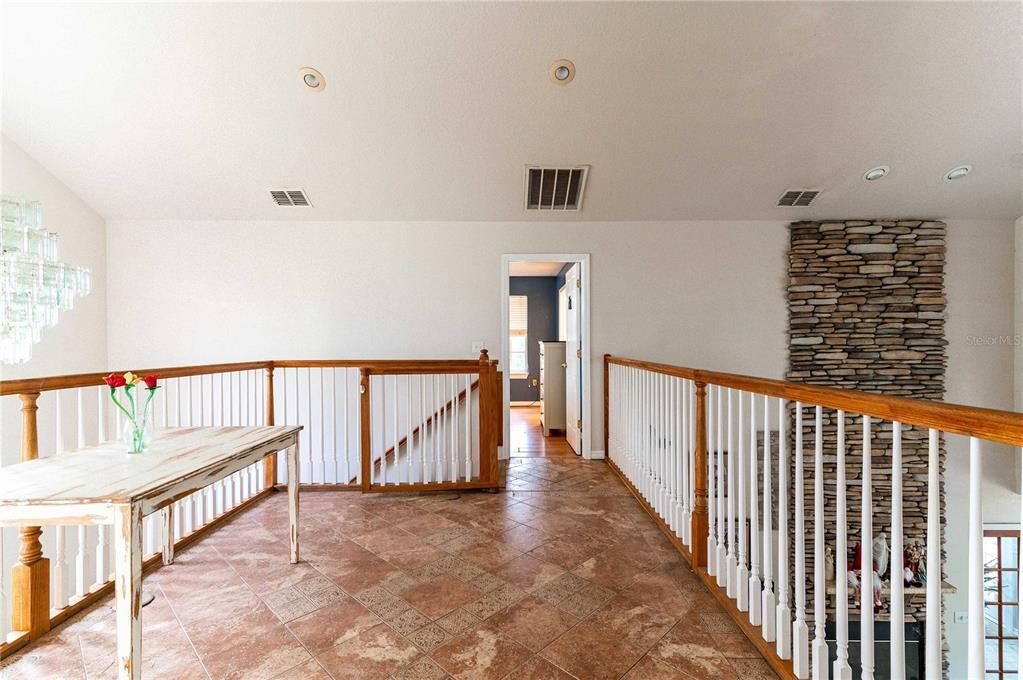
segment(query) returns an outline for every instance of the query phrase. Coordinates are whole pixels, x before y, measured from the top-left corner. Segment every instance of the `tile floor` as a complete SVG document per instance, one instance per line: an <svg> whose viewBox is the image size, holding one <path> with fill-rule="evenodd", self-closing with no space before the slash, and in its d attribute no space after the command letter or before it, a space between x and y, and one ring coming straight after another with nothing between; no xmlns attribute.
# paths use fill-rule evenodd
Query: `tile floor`
<svg viewBox="0 0 1023 680"><path fill-rule="evenodd" d="M391 496L336 492L305 492L301 500L303 563L288 564L286 497L277 493L179 555L176 564L150 573L144 583L157 599L143 610L143 678L209 678L314 680L332 678L457 679L680 678L774 678L774 674L604 462L545 458L513 459L507 470L509 490L498 494ZM32 647L0 663L0 679L114 679L114 613L109 599L54 631Z"/></svg>

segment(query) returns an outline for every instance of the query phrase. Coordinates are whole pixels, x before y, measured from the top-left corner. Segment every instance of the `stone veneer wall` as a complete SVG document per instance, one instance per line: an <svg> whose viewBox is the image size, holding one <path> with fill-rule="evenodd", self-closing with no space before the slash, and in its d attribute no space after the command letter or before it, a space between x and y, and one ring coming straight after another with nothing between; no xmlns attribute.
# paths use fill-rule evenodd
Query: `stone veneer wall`
<svg viewBox="0 0 1023 680"><path fill-rule="evenodd" d="M824 222L798 222L790 225L788 301L789 311L789 380L793 381L929 400L943 400L946 362L944 270L946 225L942 222L914 220L882 221L851 220ZM927 505L927 431L903 427L904 538L925 538ZM872 448L873 532L890 535L891 469L891 423L872 422ZM846 417L846 456L848 532L850 550L860 540L862 425L859 417ZM834 411L824 410L825 495L828 544L834 540L836 493L836 420ZM804 441L808 449L806 507L812 509L813 409L804 412ZM906 615L924 618L924 596L907 597ZM807 518L808 555L812 555L812 518ZM812 603L812 568L808 568L808 604ZM942 444L941 467L944 472L944 448ZM944 508L944 488L939 494Z"/></svg>

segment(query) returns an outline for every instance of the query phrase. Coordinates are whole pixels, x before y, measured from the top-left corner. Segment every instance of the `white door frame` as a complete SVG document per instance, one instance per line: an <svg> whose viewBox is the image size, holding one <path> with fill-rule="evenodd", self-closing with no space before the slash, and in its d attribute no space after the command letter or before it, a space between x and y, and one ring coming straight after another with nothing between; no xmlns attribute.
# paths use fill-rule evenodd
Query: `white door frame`
<svg viewBox="0 0 1023 680"><path fill-rule="evenodd" d="M510 442L510 375L507 369L510 360L509 331L510 263L515 262L551 262L578 263L580 267L579 275L582 281L581 331L583 340L581 344L582 354L580 376L582 395L581 409L583 422L582 443L582 457L586 459L604 458L605 452L592 450L592 386L591 373L592 339L590 323L590 291L589 254L528 253L502 255L501 273L501 353L499 366L503 372L504 434L504 442ZM508 447L504 447L499 455L503 459L508 457Z"/></svg>

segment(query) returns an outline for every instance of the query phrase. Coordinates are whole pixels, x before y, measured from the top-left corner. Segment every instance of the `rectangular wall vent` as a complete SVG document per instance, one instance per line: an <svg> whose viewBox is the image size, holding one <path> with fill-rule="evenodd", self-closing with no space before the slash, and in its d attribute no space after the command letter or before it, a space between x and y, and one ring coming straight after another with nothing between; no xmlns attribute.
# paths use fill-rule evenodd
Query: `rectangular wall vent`
<svg viewBox="0 0 1023 680"><path fill-rule="evenodd" d="M581 209L583 197L589 166L578 166L566 168L550 168L535 166L526 166L526 210L560 210L577 211Z"/></svg>
<svg viewBox="0 0 1023 680"><path fill-rule="evenodd" d="M308 199L303 190L270 190L269 193L275 205L285 207L312 207Z"/></svg>
<svg viewBox="0 0 1023 680"><path fill-rule="evenodd" d="M785 192L778 201L777 205L781 207L807 207L816 199L820 192L815 190L790 190Z"/></svg>

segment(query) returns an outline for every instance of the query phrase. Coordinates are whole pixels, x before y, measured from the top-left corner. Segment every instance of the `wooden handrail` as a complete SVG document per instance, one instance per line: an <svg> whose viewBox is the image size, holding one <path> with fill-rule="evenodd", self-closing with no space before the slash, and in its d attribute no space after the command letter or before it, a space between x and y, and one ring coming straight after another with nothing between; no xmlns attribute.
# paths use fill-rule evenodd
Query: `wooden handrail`
<svg viewBox="0 0 1023 680"><path fill-rule="evenodd" d="M0 396L25 393L98 386L102 384L102 379L112 371L63 375L0 381ZM183 377L270 368L275 364L269 361L230 363L139 369L130 369L135 373L141 375L155 374L163 378Z"/></svg>
<svg viewBox="0 0 1023 680"><path fill-rule="evenodd" d="M372 374L382 375L432 373L447 374L478 373L480 363L474 359L430 360L400 359L339 359L335 360L274 360L178 366L155 368L129 369L140 375L156 374L163 378L174 378L262 369L289 368L365 368ZM104 371L7 380L0 380L0 396L97 386L102 384L103 378L111 373L122 373L126 371Z"/></svg>
<svg viewBox="0 0 1023 680"><path fill-rule="evenodd" d="M842 389L684 367L606 355L608 363L641 369L696 381L824 407L923 428L932 428L948 433L979 438L1018 447L1023 446L1023 413L1014 412L941 402L931 402L903 397L879 395L855 390Z"/></svg>

